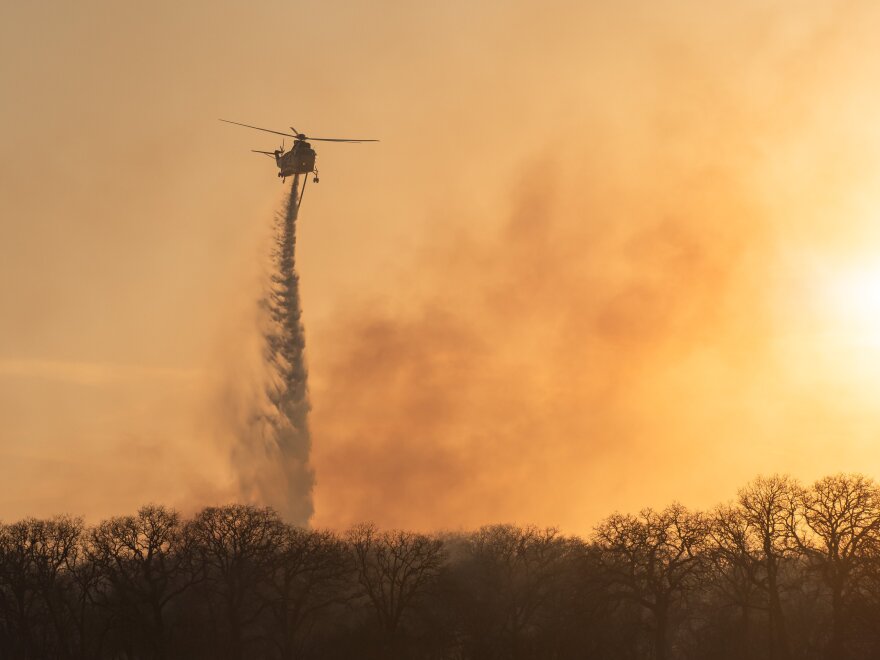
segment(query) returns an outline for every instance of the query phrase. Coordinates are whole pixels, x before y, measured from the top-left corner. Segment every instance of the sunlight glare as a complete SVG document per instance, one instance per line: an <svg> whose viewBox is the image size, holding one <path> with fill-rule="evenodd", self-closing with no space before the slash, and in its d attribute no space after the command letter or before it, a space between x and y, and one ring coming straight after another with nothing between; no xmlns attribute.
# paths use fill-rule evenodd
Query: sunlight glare
<svg viewBox="0 0 880 660"><path fill-rule="evenodd" d="M842 344L852 348L863 348L880 349L880 262L876 262L843 269L831 274L825 279L820 288L820 302L834 338Z"/></svg>

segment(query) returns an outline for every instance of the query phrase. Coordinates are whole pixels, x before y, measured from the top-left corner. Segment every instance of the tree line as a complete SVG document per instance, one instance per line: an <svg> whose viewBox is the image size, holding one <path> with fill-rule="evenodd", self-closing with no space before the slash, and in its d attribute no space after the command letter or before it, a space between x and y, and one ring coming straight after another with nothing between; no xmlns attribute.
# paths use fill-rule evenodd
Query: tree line
<svg viewBox="0 0 880 660"><path fill-rule="evenodd" d="M87 527L81 518L28 519L0 525L0 659L279 659L335 658L492 659L723 660L880 659L880 489L871 478L841 473L805 486L788 476L759 477L740 490L733 501L709 511L692 511L679 504L606 517L586 539L535 526L490 525L473 532L424 534L359 525L343 533L287 526L272 509L239 504L205 508L187 520L170 508L155 505Z"/></svg>

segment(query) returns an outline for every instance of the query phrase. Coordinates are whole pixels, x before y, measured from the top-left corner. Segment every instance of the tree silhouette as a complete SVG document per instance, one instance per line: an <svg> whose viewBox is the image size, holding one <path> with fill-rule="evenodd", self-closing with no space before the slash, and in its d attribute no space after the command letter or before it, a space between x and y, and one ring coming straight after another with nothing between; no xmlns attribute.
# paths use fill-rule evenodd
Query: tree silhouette
<svg viewBox="0 0 880 660"><path fill-rule="evenodd" d="M782 562L796 550L796 542L791 532L799 485L788 476L774 475L769 477L759 477L738 492L738 503L743 519L747 536L746 545L761 564L763 569L762 584L768 595L769 647L769 657L773 660L788 660L791 654L784 613L782 608L780 579Z"/></svg>
<svg viewBox="0 0 880 660"><path fill-rule="evenodd" d="M540 529L533 526L494 525L484 527L464 539L465 553L459 573L467 583L466 591L471 596L463 615L462 626L468 633L472 647L477 654L489 653L491 649L499 649L512 658L526 657L530 652L529 638L536 636L540 624L546 624L548 617L558 616L558 612L551 613L554 597L565 592L564 588L573 568L572 560L579 547L553 528Z"/></svg>
<svg viewBox="0 0 880 660"><path fill-rule="evenodd" d="M194 575L186 570L190 553L177 512L161 506L149 505L141 508L135 516L118 517L102 522L90 534L89 558L100 570L106 585L105 598L111 598L116 605L113 609L128 622L133 630L138 630L151 657L162 659L167 657L166 645L169 632L165 612L170 602L192 586Z"/></svg>
<svg viewBox="0 0 880 660"><path fill-rule="evenodd" d="M229 505L221 507L209 507L200 512L186 527L186 535L200 564L201 576L212 599L212 605L219 608L223 628L216 631L223 639L223 654L231 660L240 660L251 655L247 650L260 637L255 625L265 605L265 601L260 598L260 592L271 574L275 550L281 544L283 526L277 514L270 509L244 505Z"/></svg>
<svg viewBox="0 0 880 660"><path fill-rule="evenodd" d="M206 508L185 519L168 507L154 505L89 526L70 516L0 523L0 660L212 660L217 658L271 660L341 660L351 658L434 660L815 660L876 660L880 655L880 492L874 481L860 474L826 476L805 488L787 476L759 477L740 490L734 500L703 514L677 504L632 515L617 513L602 521L587 540L534 526L488 525L471 532L424 534L360 525L343 534L286 525L272 509L237 504Z"/></svg>
<svg viewBox="0 0 880 660"><path fill-rule="evenodd" d="M767 610L766 599L767 589L762 552L745 513L739 506L724 505L717 508L709 518L707 556L713 568L712 583L718 593L739 611L738 633L735 642L738 652L745 658L755 653L752 643L752 611L757 610Z"/></svg>
<svg viewBox="0 0 880 660"><path fill-rule="evenodd" d="M23 658L36 658L48 651L56 657L67 658L76 656L76 640L72 639L65 600L68 592L68 568L75 559L83 527L82 519L62 516L47 520L27 519L3 528L0 534L0 599L7 628L10 632L11 652Z"/></svg>
<svg viewBox="0 0 880 660"><path fill-rule="evenodd" d="M386 652L395 653L400 626L404 616L437 578L445 558L443 542L425 535L401 531L379 532L372 524L363 524L353 528L348 532L347 539L353 558L358 582L363 594L371 605L378 622Z"/></svg>
<svg viewBox="0 0 880 660"><path fill-rule="evenodd" d="M690 589L696 585L704 563L701 551L707 535L706 520L699 514L690 512L679 504L674 504L659 512L646 508L638 516L614 514L596 528L596 538L600 551L599 558L608 580L619 596L636 602L651 614L653 627L653 652L655 660L663 660L667 658L672 609L681 603Z"/></svg>
<svg viewBox="0 0 880 660"><path fill-rule="evenodd" d="M875 547L880 539L880 490L872 479L856 474L849 475L840 474L820 479L807 489L797 491L797 502L799 516L792 528L793 535L798 544L829 589L832 618L831 630L825 654L828 659L844 660L847 656L844 646L844 635L849 617L849 608L858 576L858 570L869 549Z"/></svg>
<svg viewBox="0 0 880 660"><path fill-rule="evenodd" d="M307 530L286 526L281 532L279 544L275 549L264 598L273 617L274 641L282 659L301 657L305 652L305 633L313 624L319 613L346 600L350 593L350 578L353 568L345 543L330 532Z"/></svg>

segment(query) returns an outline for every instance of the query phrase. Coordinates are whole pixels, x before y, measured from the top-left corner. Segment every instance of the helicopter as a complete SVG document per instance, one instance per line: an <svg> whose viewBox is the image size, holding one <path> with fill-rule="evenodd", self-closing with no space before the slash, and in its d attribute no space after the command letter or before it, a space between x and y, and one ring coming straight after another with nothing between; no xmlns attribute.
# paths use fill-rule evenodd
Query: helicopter
<svg viewBox="0 0 880 660"><path fill-rule="evenodd" d="M280 135L294 138L293 148L285 152L283 140L279 149L268 151L252 150L252 152L266 155L274 158L279 169L278 176L283 182L290 176L314 174L313 181L319 183L318 171L315 165L316 159L316 153L309 143L310 140L318 141L352 143L375 142L380 140L368 139L356 139L322 138L309 137L292 127L293 134L273 130L245 124L229 120L220 119L220 121Z"/></svg>

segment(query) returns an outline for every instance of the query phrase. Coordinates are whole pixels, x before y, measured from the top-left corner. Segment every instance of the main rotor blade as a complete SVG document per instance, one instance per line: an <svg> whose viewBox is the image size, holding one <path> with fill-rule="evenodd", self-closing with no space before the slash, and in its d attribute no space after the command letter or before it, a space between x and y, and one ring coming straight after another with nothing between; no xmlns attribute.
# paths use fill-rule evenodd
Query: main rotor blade
<svg viewBox="0 0 880 660"><path fill-rule="evenodd" d="M346 139L326 138L306 137L305 139L308 141L320 141L343 142L357 143L366 142L378 142L381 140L369 139Z"/></svg>
<svg viewBox="0 0 880 660"><path fill-rule="evenodd" d="M248 127L254 129L272 133L296 138L298 136L285 133L263 128L245 124L228 120L223 119L219 119L220 121L241 126Z"/></svg>

